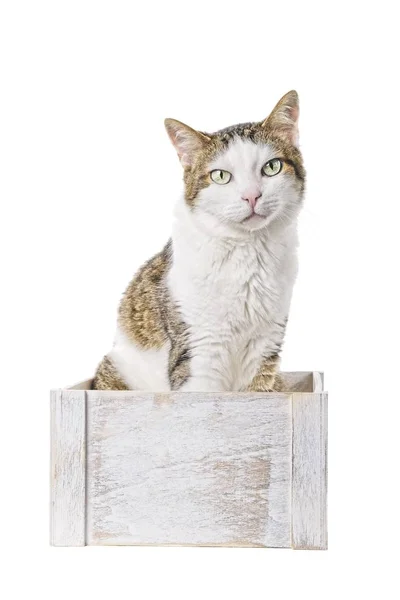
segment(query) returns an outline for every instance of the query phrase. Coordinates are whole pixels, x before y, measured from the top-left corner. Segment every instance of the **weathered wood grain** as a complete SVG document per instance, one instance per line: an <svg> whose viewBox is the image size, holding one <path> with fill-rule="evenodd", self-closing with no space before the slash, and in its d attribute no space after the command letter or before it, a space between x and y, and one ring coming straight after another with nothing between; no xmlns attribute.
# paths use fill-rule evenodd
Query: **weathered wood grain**
<svg viewBox="0 0 400 600"><path fill-rule="evenodd" d="M259 546L317 549L326 548L326 430L327 396L323 392L323 374L308 372L282 373L286 392L282 394L241 393L205 394L176 393L156 394L142 392L90 391L91 380L52 393L52 438L51 541L53 545L116 544Z"/></svg>
<svg viewBox="0 0 400 600"><path fill-rule="evenodd" d="M67 388L65 389L76 390L90 390L92 385L93 379L89 379L82 382L80 382L74 385Z"/></svg>
<svg viewBox="0 0 400 600"><path fill-rule="evenodd" d="M285 393L302 392L313 392L313 372L281 372L280 374L283 384Z"/></svg>
<svg viewBox="0 0 400 600"><path fill-rule="evenodd" d="M324 374L321 372L316 372L316 371L312 373L313 377L313 386L311 391L316 392L323 392L324 390ZM296 391L301 391L299 390L293 390Z"/></svg>
<svg viewBox="0 0 400 600"><path fill-rule="evenodd" d="M321 373L305 372L281 372L280 374L284 387L285 393L296 392L302 392L323 391L323 381ZM66 389L89 390L90 391L93 379L89 379L71 386ZM320 389L315 389L315 386L320 387Z"/></svg>
<svg viewBox="0 0 400 600"><path fill-rule="evenodd" d="M327 516L326 512L327 498L327 393L294 393L292 397L293 401L292 411L293 417L293 456L292 479L292 547L300 549L327 549Z"/></svg>
<svg viewBox="0 0 400 600"><path fill-rule="evenodd" d="M86 475L85 454L85 391L69 390L58 390L51 393L51 503L50 512L51 530L50 534L51 544L57 546L85 546L85 479Z"/></svg>
<svg viewBox="0 0 400 600"><path fill-rule="evenodd" d="M206 394L184 393L158 394L134 392L108 392L88 391L87 396L87 543L96 545L167 544L290 547L291 508L290 502L292 438L291 396L283 394Z"/></svg>

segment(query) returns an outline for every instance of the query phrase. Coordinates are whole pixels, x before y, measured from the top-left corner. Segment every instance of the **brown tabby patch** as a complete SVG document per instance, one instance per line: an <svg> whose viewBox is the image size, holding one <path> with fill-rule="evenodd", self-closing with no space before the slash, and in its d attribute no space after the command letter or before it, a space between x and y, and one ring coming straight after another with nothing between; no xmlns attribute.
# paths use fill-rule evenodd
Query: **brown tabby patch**
<svg viewBox="0 0 400 600"><path fill-rule="evenodd" d="M106 356L105 356L97 369L92 385L92 389L97 390L127 390L129 389L122 379L112 361Z"/></svg>
<svg viewBox="0 0 400 600"><path fill-rule="evenodd" d="M259 392L266 392L277 391L275 388L276 377L279 365L279 356L276 354L270 357L265 358L261 364L259 369L248 388L248 391Z"/></svg>
<svg viewBox="0 0 400 600"><path fill-rule="evenodd" d="M144 265L130 283L121 302L119 312L119 324L124 333L136 344L145 349L159 349L166 344L170 345L168 372L171 388L176 390L188 378L189 374L190 355L187 340L187 329L175 304L169 294L166 283L166 277L172 261L172 245L170 241L161 252L155 256Z"/></svg>
<svg viewBox="0 0 400 600"><path fill-rule="evenodd" d="M171 246L169 243L164 249L145 264L131 281L122 299L119 309L119 325L129 338L145 349L159 349L164 345L167 339L160 312L160 296L163 285L163 279L167 272L170 262Z"/></svg>

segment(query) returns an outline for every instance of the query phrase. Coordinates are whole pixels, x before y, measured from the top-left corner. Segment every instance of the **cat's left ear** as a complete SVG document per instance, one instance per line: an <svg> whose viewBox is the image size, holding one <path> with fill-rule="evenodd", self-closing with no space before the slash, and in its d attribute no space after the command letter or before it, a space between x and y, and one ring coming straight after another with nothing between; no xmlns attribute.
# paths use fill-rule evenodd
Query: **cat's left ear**
<svg viewBox="0 0 400 600"><path fill-rule="evenodd" d="M181 122L174 119L165 119L165 126L170 139L176 150L179 158L183 167L190 167L193 163L195 157L212 139L200 132L195 130Z"/></svg>
<svg viewBox="0 0 400 600"><path fill-rule="evenodd" d="M269 116L262 124L262 127L267 127L279 136L285 139L295 146L298 146L299 140L298 128L299 108L299 100L297 92L293 90L282 97Z"/></svg>

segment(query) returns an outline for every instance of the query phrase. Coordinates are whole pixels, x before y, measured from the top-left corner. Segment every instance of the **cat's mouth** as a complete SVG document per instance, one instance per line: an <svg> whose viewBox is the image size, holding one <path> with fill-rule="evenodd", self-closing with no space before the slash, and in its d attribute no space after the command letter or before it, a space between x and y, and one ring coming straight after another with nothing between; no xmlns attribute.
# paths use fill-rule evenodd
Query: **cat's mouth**
<svg viewBox="0 0 400 600"><path fill-rule="evenodd" d="M262 220L266 218L266 217L255 212L253 212L242 220L241 223L245 223L251 221L257 222L256 221L261 219Z"/></svg>

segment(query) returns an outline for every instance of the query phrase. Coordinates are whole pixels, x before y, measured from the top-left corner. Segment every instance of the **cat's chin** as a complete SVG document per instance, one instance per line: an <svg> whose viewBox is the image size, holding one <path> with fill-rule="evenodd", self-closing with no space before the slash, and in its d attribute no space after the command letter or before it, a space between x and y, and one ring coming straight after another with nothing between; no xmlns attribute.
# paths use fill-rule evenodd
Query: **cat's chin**
<svg viewBox="0 0 400 600"><path fill-rule="evenodd" d="M268 217L266 217L255 213L244 219L239 225L244 229L248 231L255 231L263 228L267 225L268 221Z"/></svg>
<svg viewBox="0 0 400 600"><path fill-rule="evenodd" d="M253 215L244 221L238 221L230 220L222 221L215 215L199 209L191 210L185 205L181 205L178 209L176 213L178 217L182 218L189 223L192 222L195 226L199 227L213 237L228 238L232 237L239 238L246 238L254 232L261 231L267 227L271 219L270 215L266 217L257 214Z"/></svg>

